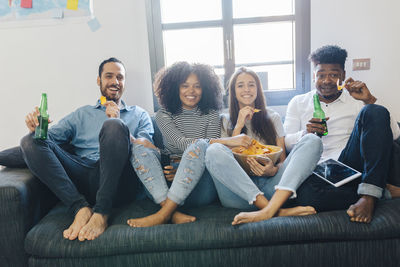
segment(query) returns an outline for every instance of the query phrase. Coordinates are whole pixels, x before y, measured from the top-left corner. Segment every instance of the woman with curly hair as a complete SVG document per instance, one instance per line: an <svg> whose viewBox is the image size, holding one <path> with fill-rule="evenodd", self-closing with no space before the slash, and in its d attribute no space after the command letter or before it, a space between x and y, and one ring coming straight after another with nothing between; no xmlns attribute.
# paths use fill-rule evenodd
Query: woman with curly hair
<svg viewBox="0 0 400 267"><path fill-rule="evenodd" d="M128 224L133 227L146 227L171 222L175 224L193 222L196 218L176 211L179 205L192 206L200 206L209 204L217 199L217 193L213 181L205 167L205 153L209 144L217 142L229 146L250 146L251 139L245 135L239 135L232 138L220 138L220 123L218 110L221 106L221 89L219 79L210 65L200 64L190 64L186 62L178 62L167 68L160 71L156 76L154 87L155 93L162 108L156 113L156 122L163 136L166 153L175 159L179 157L180 162L170 188L168 188L159 159L159 154L156 150L139 145L133 151L132 163L140 179L155 202L161 205L161 210L147 217L128 220Z"/></svg>
<svg viewBox="0 0 400 267"><path fill-rule="evenodd" d="M253 212L244 212L236 215L232 223L232 225L265 220L275 216L283 216L306 215L315 213L314 208L309 206L299 206L285 209L281 209L282 205L291 197L296 197L296 190L311 174L318 162L322 151L321 139L312 134L305 135L286 159L283 126L279 114L266 107L263 91L258 75L253 71L242 66L233 74L228 85L230 102L229 107L229 114L223 115L222 120L222 136L236 136L243 133L265 144L280 146L283 150L279 164L274 165L272 161L260 162L250 156L247 160L251 170L252 176L248 175L236 161L231 150L224 145L216 144L209 146L206 156L206 165L214 180L222 206L251 210L256 208L260 210Z"/></svg>

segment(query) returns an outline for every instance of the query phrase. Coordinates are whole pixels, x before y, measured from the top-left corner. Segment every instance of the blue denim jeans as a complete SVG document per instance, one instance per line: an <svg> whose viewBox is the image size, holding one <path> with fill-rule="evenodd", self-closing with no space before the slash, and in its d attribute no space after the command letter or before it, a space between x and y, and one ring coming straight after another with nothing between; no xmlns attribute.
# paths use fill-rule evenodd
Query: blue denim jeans
<svg viewBox="0 0 400 267"><path fill-rule="evenodd" d="M361 182L358 187L358 194L369 195L380 199L386 186L386 180L388 176L391 151L393 141L393 137L390 125L390 115L386 108L378 105L371 104L364 107L360 112L357 118L351 135L346 145L339 158L340 161L362 172Z"/></svg>
<svg viewBox="0 0 400 267"><path fill-rule="evenodd" d="M204 161L206 148L207 150L208 143L200 139L188 147L183 154L173 181L169 188L164 176L163 170L160 161L160 156L157 150L147 148L141 145L133 144L132 164L139 178L155 203L159 204L168 198L179 205L192 206L200 206L209 204L216 200L217 194L214 184L210 176L206 170Z"/></svg>
<svg viewBox="0 0 400 267"><path fill-rule="evenodd" d="M220 144L213 144L208 147L206 154L206 165L215 183L219 198L223 206L250 210L256 208L252 205L255 200L257 195L264 194L267 199L271 198L276 189L288 190L293 192L293 197L296 197L296 190L311 174L319 160L322 152L322 143L319 137L309 134L304 136L292 151L280 167L275 176L269 177L248 176L235 159L231 150L225 146Z"/></svg>
<svg viewBox="0 0 400 267"><path fill-rule="evenodd" d="M324 211L342 209L347 208L358 200L360 194L381 198L385 189L389 168L390 157L393 140L392 132L390 126L390 116L388 111L382 106L371 104L364 107L360 112L357 118L351 135L346 145L339 158L340 161L362 172L362 177L337 188L325 182L314 175L307 179L298 190L298 198L295 200L297 205L311 205L318 211ZM390 198L390 194L385 194L385 198Z"/></svg>
<svg viewBox="0 0 400 267"><path fill-rule="evenodd" d="M131 196L136 194L138 185L136 175L129 161L131 151L129 130L123 122L117 119L110 119L105 121L99 135L100 155L100 159L97 161L79 157L65 151L50 138L43 140L34 139L32 134L27 135L21 141L21 147L25 161L32 173L42 181L70 210L74 214L82 207L89 206L89 202L94 204L93 211L104 214L109 214L113 205L113 200L120 204L129 200L133 200Z"/></svg>

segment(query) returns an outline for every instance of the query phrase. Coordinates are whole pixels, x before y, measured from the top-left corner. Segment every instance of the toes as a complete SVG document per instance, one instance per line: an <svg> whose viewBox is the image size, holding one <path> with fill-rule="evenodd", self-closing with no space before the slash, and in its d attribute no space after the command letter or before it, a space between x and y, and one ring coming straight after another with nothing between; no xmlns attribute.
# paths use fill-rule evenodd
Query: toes
<svg viewBox="0 0 400 267"><path fill-rule="evenodd" d="M86 229L83 229L79 232L78 237L79 242L80 241L84 241L85 239L86 233Z"/></svg>
<svg viewBox="0 0 400 267"><path fill-rule="evenodd" d="M69 239L70 236L72 232L72 229L69 228L65 230L64 229L63 236L65 239Z"/></svg>
<svg viewBox="0 0 400 267"><path fill-rule="evenodd" d="M355 216L354 205L351 205L346 212L347 212L348 216L352 218Z"/></svg>
<svg viewBox="0 0 400 267"><path fill-rule="evenodd" d="M131 227L137 227L136 222L135 224L134 220L130 219L127 221L127 224Z"/></svg>

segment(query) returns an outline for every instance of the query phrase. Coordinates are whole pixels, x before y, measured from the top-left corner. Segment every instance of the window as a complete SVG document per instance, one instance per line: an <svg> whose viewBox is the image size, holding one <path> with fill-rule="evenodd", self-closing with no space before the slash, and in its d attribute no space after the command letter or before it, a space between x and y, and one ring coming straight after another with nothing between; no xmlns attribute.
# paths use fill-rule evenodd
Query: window
<svg viewBox="0 0 400 267"><path fill-rule="evenodd" d="M148 23L151 69L153 76L161 68L172 64L177 61L182 61L206 63L212 65L221 78L221 82L225 85L235 69L241 66L250 67L258 73L261 79L268 105L286 105L293 96L310 90L310 67L307 59L310 49L310 0L159 0L147 0L146 4Z"/></svg>

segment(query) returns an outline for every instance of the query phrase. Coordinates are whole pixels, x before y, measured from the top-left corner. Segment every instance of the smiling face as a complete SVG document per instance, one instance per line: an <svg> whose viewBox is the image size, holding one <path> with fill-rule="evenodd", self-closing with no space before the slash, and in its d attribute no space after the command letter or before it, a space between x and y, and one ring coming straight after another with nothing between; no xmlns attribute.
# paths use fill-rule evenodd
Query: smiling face
<svg viewBox="0 0 400 267"><path fill-rule="evenodd" d="M124 87L125 81L125 69L123 65L119 63L115 62L109 62L104 65L103 70L100 77L97 78L97 82L100 87L101 94L107 98L107 100L111 100L118 104L119 104L122 96L125 89Z"/></svg>
<svg viewBox="0 0 400 267"><path fill-rule="evenodd" d="M320 97L321 101L328 103L332 102L337 99L342 92L338 90L337 85L338 79L340 84L345 78L345 71L341 68L340 64L317 64L314 69L314 78L315 86Z"/></svg>
<svg viewBox="0 0 400 267"><path fill-rule="evenodd" d="M179 86L179 96L182 104L182 108L190 110L196 107L200 101L202 96L202 89L199 82L198 78L195 74L191 73L187 78L186 81Z"/></svg>
<svg viewBox="0 0 400 267"><path fill-rule="evenodd" d="M257 85L255 80L253 76L247 73L243 73L239 75L238 74L235 85L235 90L236 98L238 102L239 106L240 109L246 106L250 106L254 107L255 105L255 101L257 97Z"/></svg>

